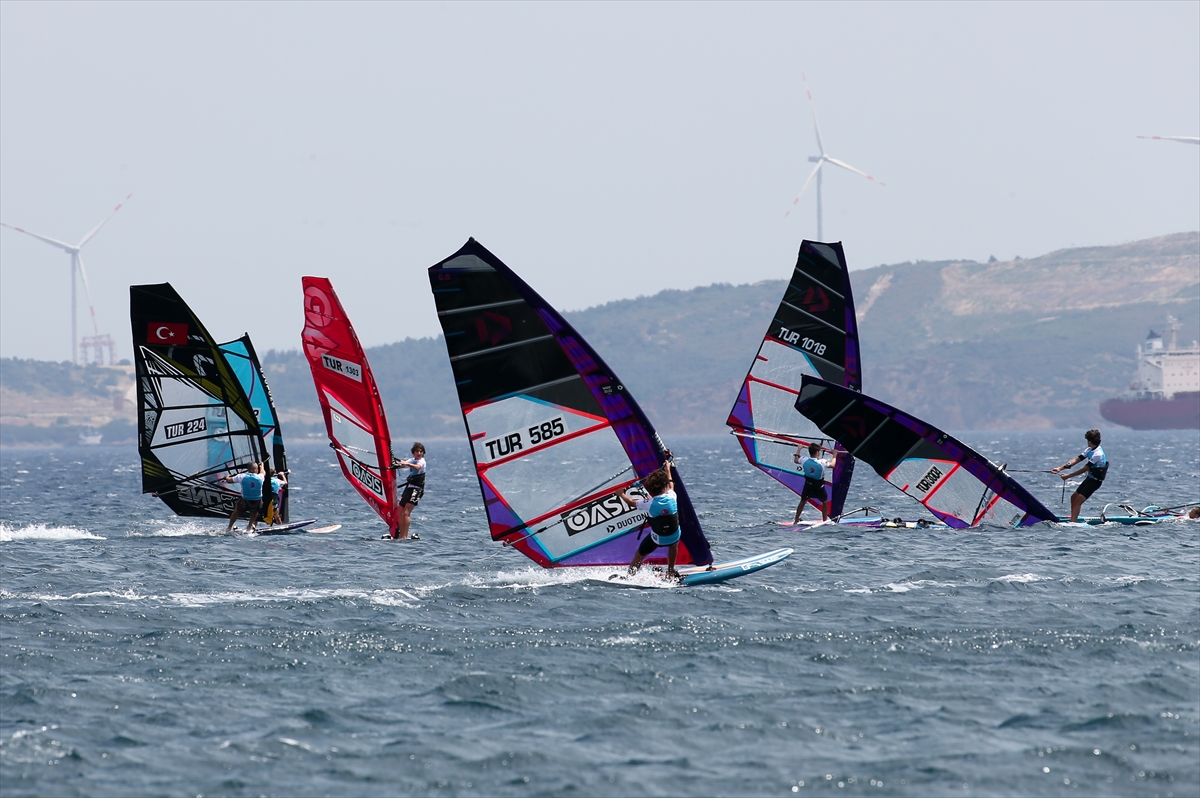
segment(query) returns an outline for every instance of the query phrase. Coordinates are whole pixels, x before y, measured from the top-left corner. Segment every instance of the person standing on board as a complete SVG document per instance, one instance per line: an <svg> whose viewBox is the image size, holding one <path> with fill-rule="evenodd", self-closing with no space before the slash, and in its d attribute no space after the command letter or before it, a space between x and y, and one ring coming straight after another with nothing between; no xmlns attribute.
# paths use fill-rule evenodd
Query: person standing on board
<svg viewBox="0 0 1200 798"><path fill-rule="evenodd" d="M636 500L623 491L618 495L626 505L647 514L650 533L640 546L628 570L629 575L635 574L646 557L660 547L668 547L668 563L667 578L679 580L680 576L675 569L681 532L678 517L677 499L670 471L671 453L667 450L667 460L661 468L644 477L643 485L650 496Z"/></svg>
<svg viewBox="0 0 1200 798"><path fill-rule="evenodd" d="M408 539L412 510L416 507L424 492L426 471L425 448L421 442L414 442L411 450L412 458L408 460L400 460L392 456L392 468L399 470L401 468L409 470L399 501L400 513L398 527L393 539ZM419 539L419 535L413 533L411 539Z"/></svg>
<svg viewBox="0 0 1200 798"><path fill-rule="evenodd" d="M264 480L261 463L255 462L250 464L248 471L235 475L227 475L221 479L228 483L240 483L241 494L230 517L227 533L231 531L237 519L242 512L249 511L250 515L247 532L253 532L261 510L263 486Z"/></svg>
<svg viewBox="0 0 1200 798"><path fill-rule="evenodd" d="M797 451L793 456L794 463L800 465L805 479L805 483L793 523L799 523L805 506L810 499L819 500L822 514L822 521L828 521L830 504L827 498L826 486L824 480L824 468L833 468L837 457L835 450L830 458L817 459L822 449L820 444L814 442L807 447L809 456L801 462L804 447L798 446Z"/></svg>
<svg viewBox="0 0 1200 798"><path fill-rule="evenodd" d="M268 469L264 469L264 508L263 519L269 526L281 521L281 511L283 499L283 491L287 485L287 480L285 472L272 472ZM266 485L270 485L270 494L268 498Z"/></svg>
<svg viewBox="0 0 1200 798"><path fill-rule="evenodd" d="M1101 433L1094 428L1085 432L1085 438L1088 448L1079 455L1061 466L1052 469L1052 473L1058 473L1064 481L1087 471L1087 476L1071 496L1071 522L1077 522L1082 505L1103 483L1109 466L1106 456L1101 446ZM1080 462L1087 463L1084 467L1070 474L1060 472Z"/></svg>

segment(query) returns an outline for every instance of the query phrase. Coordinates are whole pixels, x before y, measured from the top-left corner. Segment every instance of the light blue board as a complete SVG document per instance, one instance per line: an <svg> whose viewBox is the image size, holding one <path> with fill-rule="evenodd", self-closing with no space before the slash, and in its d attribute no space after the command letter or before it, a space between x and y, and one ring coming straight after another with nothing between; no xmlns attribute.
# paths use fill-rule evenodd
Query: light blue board
<svg viewBox="0 0 1200 798"><path fill-rule="evenodd" d="M681 576L681 585L688 586L718 583L758 571L776 564L790 556L795 551L791 548L782 548L770 552L723 563L717 563L710 566L685 566L677 569Z"/></svg>

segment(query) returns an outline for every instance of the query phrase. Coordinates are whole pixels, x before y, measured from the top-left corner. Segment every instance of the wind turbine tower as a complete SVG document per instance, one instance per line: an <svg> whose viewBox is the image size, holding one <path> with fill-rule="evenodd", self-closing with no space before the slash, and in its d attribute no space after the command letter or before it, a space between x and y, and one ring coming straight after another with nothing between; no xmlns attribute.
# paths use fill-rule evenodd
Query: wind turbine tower
<svg viewBox="0 0 1200 798"><path fill-rule="evenodd" d="M871 175L850 165L845 162L827 155L824 149L811 92L807 85L806 75L802 73L802 77L813 118L816 137L820 154L816 156L809 156L808 161L816 164L792 204L792 208L785 213L785 219L802 197L815 177L816 183L817 230L817 241L824 241L823 231L822 186L822 169L825 164L832 164L860 175L880 186L886 185L877 180Z"/></svg>
<svg viewBox="0 0 1200 798"><path fill-rule="evenodd" d="M80 351L77 327L77 302L76 273L81 278L87 296L94 334L90 339L90 345L95 347L98 361L102 361L101 345L107 345L112 359L113 348L110 337L99 334L93 302L80 253L81 249L132 196L132 192L120 203L107 216L82 238L78 244L73 246L58 240L17 227L3 223L0 226L24 233L67 252L71 258L71 310L72 364L79 365Z"/></svg>

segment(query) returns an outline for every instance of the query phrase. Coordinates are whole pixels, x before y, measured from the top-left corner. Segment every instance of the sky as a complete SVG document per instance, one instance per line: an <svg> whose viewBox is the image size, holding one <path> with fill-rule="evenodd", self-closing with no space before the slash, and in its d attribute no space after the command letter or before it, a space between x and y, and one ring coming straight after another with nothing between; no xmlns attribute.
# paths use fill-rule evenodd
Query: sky
<svg viewBox="0 0 1200 798"><path fill-rule="evenodd" d="M100 332L114 335L119 357L131 357L127 286L170 281L220 341L249 331L259 351L298 348L302 322L301 275L329 276L366 346L440 333L425 271L475 236L558 308L569 311L668 289L787 278L802 239L818 236L812 188L786 217L818 151L803 77L812 93L827 153L875 176L884 186L830 166L823 177L824 239L843 242L852 269L915 260L1031 257L1070 246L1113 244L1200 228L1200 147L1136 135L1200 135L1200 2L1076 3L31 3L0 1L0 221L74 244L128 194L134 195L82 251ZM67 254L10 229L0 229L0 357L70 360L70 268ZM80 289L80 335L93 332Z"/></svg>

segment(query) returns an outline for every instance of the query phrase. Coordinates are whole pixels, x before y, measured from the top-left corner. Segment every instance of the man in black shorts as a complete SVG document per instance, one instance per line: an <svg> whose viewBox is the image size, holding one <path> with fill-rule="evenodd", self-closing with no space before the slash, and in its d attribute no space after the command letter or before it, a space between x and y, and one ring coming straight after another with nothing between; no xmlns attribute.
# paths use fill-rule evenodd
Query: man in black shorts
<svg viewBox="0 0 1200 798"><path fill-rule="evenodd" d="M1061 466L1052 469L1052 473L1059 473L1064 482L1071 477L1087 472L1087 476L1071 496L1071 522L1077 522L1082 505L1102 484L1106 476L1109 464L1101 445L1101 433L1093 428L1085 433L1085 439L1088 448L1082 453ZM1071 466L1084 461L1086 466L1070 474L1060 473Z"/></svg>
<svg viewBox="0 0 1200 798"><path fill-rule="evenodd" d="M826 468L832 469L836 461L837 451L830 458L818 459L822 447L817 443L813 443L808 446L808 457L801 461L803 447L798 447L793 459L801 468L805 481L800 501L797 507L793 524L799 524L804 507L811 500L817 501L822 511L822 521L828 520L830 504L827 498L826 484L824 480L824 473Z"/></svg>
<svg viewBox="0 0 1200 798"><path fill-rule="evenodd" d="M416 507L424 492L426 471L425 448L421 442L414 442L411 450L412 458L408 460L399 460L393 456L392 467L396 469L408 469L408 474L403 487L399 501L400 516L396 533L392 535L393 539L408 539L412 510ZM419 536L414 533L411 538L419 540Z"/></svg>

